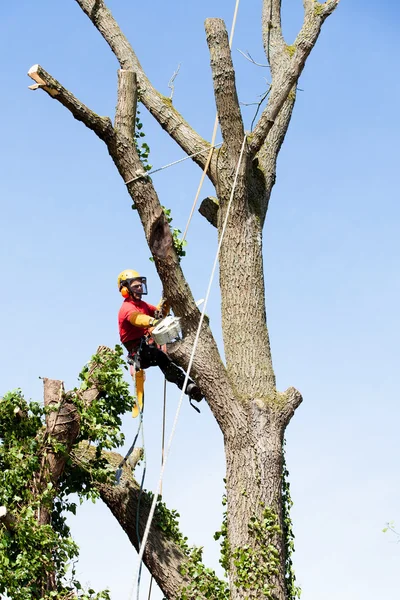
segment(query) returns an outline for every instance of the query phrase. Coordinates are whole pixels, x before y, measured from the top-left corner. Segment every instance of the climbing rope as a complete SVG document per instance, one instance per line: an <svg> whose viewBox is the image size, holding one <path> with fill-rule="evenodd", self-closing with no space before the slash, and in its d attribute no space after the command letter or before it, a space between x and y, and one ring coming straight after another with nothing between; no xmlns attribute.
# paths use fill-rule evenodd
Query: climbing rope
<svg viewBox="0 0 400 600"><path fill-rule="evenodd" d="M217 133L218 127L218 111L215 118L215 119L210 148L207 158L200 180L199 184L192 206L185 229L182 238L183 242L186 238L187 232L195 210L206 175L211 161L213 152L215 148L221 145L221 143L215 145L215 141ZM237 17L239 5L240 0L236 0L236 2L232 24L231 29L229 41L229 47L232 48L232 44L234 35Z"/></svg>
<svg viewBox="0 0 400 600"><path fill-rule="evenodd" d="M164 459L165 433L166 417L166 405L167 385L167 381L164 377L163 392L163 406L162 429L161 453L161 466L162 466ZM148 595L148 600L150 600L153 580L153 576L151 575L150 579ZM162 496L162 484L160 490L160 496ZM139 590L139 584L138 587Z"/></svg>
<svg viewBox="0 0 400 600"><path fill-rule="evenodd" d="M150 529L153 519L159 494L162 487L163 478L172 443L174 437L186 387L189 379L190 373L198 343L208 301L209 298L221 248L225 233L236 186L239 172L246 144L246 136L245 134L242 144L234 179L223 225L213 266L199 322L185 378L172 427L160 473L159 479L153 499L139 551L137 572L134 581L133 587L128 600L132 600L133 595L136 587L138 594L139 590L139 575L146 545Z"/></svg>
<svg viewBox="0 0 400 600"><path fill-rule="evenodd" d="M146 457L145 443L144 432L144 427L143 424L141 430L142 436L143 462L143 470L140 487L137 506L136 519L136 532L138 543L139 551L141 546L141 542L139 530L140 504L143 493L147 466ZM143 563L141 563L138 574L137 600L139 600L140 583ZM144 403L141 413L143 415ZM144 396L143 399L144 402Z"/></svg>

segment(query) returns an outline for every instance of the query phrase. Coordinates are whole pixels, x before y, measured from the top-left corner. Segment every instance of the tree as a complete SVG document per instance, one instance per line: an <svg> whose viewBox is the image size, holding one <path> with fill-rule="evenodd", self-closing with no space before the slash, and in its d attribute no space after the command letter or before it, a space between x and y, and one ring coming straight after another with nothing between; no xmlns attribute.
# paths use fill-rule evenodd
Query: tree
<svg viewBox="0 0 400 600"><path fill-rule="evenodd" d="M233 198L219 258L222 321L225 355L222 360L208 324L204 321L191 372L199 384L223 435L226 453L226 483L227 517L222 530L223 563L229 575L231 598L262 597L285 599L297 594L290 568L291 535L286 518L285 487L282 482L284 432L302 397L293 387L282 393L277 391L266 322L262 246L262 232L275 179L276 161L292 115L297 84L306 60L318 38L323 23L336 7L339 0L329 0L323 4L310 0L304 0L304 23L293 45L286 45L281 28L281 0L263 1L262 24L264 46L272 77L267 103L251 135L245 133L237 92L227 32L221 19L210 19L205 22L218 116L224 144L217 151L195 132L174 107L171 100L157 92L146 76L134 52L102 0L77 0L79 5L105 39L119 61L117 107L114 122L91 111L38 64L28 72L36 84L64 106L104 141L138 212L165 294L182 324L183 340L169 348L170 355L187 369L200 315L180 265L179 249L151 179L146 174L146 148L138 148L136 106L138 99L177 143L206 172L216 191L216 199L204 199L200 210L221 237L232 192ZM18 443L40 443L40 460L28 466L35 476L29 493L36 510L28 512L29 532L39 536L34 547L49 550L45 564L37 563L38 587L32 593L32 598L57 591L64 558L74 554L70 547L57 544L63 523L56 525L54 515L64 508L58 495L78 490L82 495L98 491L134 544L138 545L135 522L139 490L128 469L124 471L122 487L114 487L108 478L107 463L115 465L120 459L108 451L117 438L118 415L129 405L130 398L117 372L116 356L102 349L94 359L91 368L82 375L84 388L65 395L61 382L45 381L45 414L25 404L21 396L11 395L2 400L3 465L16 467ZM195 577L193 565L199 570L198 556L186 547L169 512L159 503L156 520L143 559L167 597L227 597L227 589L203 569L201 577ZM11 509L12 520L5 525L7 548L24 539L18 525L28 499L22 496ZM109 421L104 420L104 398L120 398ZM140 515L140 530L143 534L149 502L144 498ZM98 440L97 452L84 451L82 444L88 440ZM22 485L25 471L8 486ZM233 191L232 184L237 170L237 182ZM40 534L54 535L51 541Z"/></svg>

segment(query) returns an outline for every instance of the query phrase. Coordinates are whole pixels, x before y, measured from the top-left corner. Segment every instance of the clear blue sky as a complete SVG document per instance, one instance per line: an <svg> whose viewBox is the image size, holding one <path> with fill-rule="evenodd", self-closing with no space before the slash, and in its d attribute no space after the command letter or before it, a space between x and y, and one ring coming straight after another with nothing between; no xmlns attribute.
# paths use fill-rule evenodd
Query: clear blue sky
<svg viewBox="0 0 400 600"><path fill-rule="evenodd" d="M398 175L400 127L398 109L398 39L400 8L387 0L342 0L337 11L328 19L302 77L294 116L279 160L278 175L264 233L268 316L275 367L280 390L294 384L305 397L287 432L296 543L295 567L304 600L397 600L399 593L400 546L380 531L388 519L400 520L398 467L399 400L397 378L399 359L399 208ZM117 63L105 43L74 1L22 1L3 5L0 50L3 57L1 108L2 118L0 195L2 203L0 242L2 253L0 316L2 338L0 394L17 386L34 399L42 398L41 376L63 379L71 388L81 367L100 344L114 345L118 341L116 315L120 302L115 279L121 269L131 266L149 277L150 300L158 301L161 290L136 213L102 142L45 93L28 91L27 70L38 62L98 114L114 115ZM168 80L181 62L173 103L205 138L210 138L215 114L208 55L203 25L205 17L223 17L230 28L235 0L143 3L113 0L108 3L156 87L168 95ZM163 486L165 501L181 513L183 529L193 543L206 546L205 560L217 567L218 547L211 537L221 522L224 464L221 437L205 406L200 417L185 404ZM71 525L81 547L80 578L97 589L109 586L114 600L128 598L136 566L136 554L102 504L83 506ZM267 87L268 71L248 63L235 49L247 50L262 63L260 0L241 4L233 47L240 101L252 103ZM201 172L187 162L153 177L163 204L171 208L176 226L184 228ZM204 296L216 246L214 230L197 214L190 231L184 269L197 299ZM147 486L151 488L159 475L162 379L154 369L147 381L146 438L149 476ZM160 166L181 157L182 153L142 111L153 166ZM302 22L302 0L287 0L284 4L284 32L290 44ZM218 285L214 286L209 312L216 336L220 341ZM169 387L169 424L179 395ZM136 425L127 414L123 424L129 442ZM243 108L248 127L254 108Z"/></svg>

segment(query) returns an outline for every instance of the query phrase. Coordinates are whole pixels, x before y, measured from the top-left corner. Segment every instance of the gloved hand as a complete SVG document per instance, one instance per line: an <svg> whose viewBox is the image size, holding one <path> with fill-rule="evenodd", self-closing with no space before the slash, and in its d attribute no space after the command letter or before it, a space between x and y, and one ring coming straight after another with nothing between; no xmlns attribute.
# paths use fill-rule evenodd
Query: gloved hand
<svg viewBox="0 0 400 600"><path fill-rule="evenodd" d="M153 318L150 322L150 323L147 329L149 330L147 331L151 334L154 329L162 320L162 318Z"/></svg>
<svg viewBox="0 0 400 600"><path fill-rule="evenodd" d="M158 304L156 308L155 315L156 318L161 319L167 316L170 311L170 306L166 298L163 297Z"/></svg>

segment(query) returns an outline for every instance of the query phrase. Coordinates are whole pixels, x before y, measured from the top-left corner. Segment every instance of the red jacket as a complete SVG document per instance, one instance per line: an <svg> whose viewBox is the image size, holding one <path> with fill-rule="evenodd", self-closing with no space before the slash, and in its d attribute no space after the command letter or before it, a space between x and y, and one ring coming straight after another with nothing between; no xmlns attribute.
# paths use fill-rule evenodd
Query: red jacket
<svg viewBox="0 0 400 600"><path fill-rule="evenodd" d="M124 301L119 311L118 318L120 339L123 344L132 341L136 342L148 332L147 328L132 325L129 320L132 313L141 313L153 317L155 316L156 307L141 300L134 300L131 298L126 298Z"/></svg>

